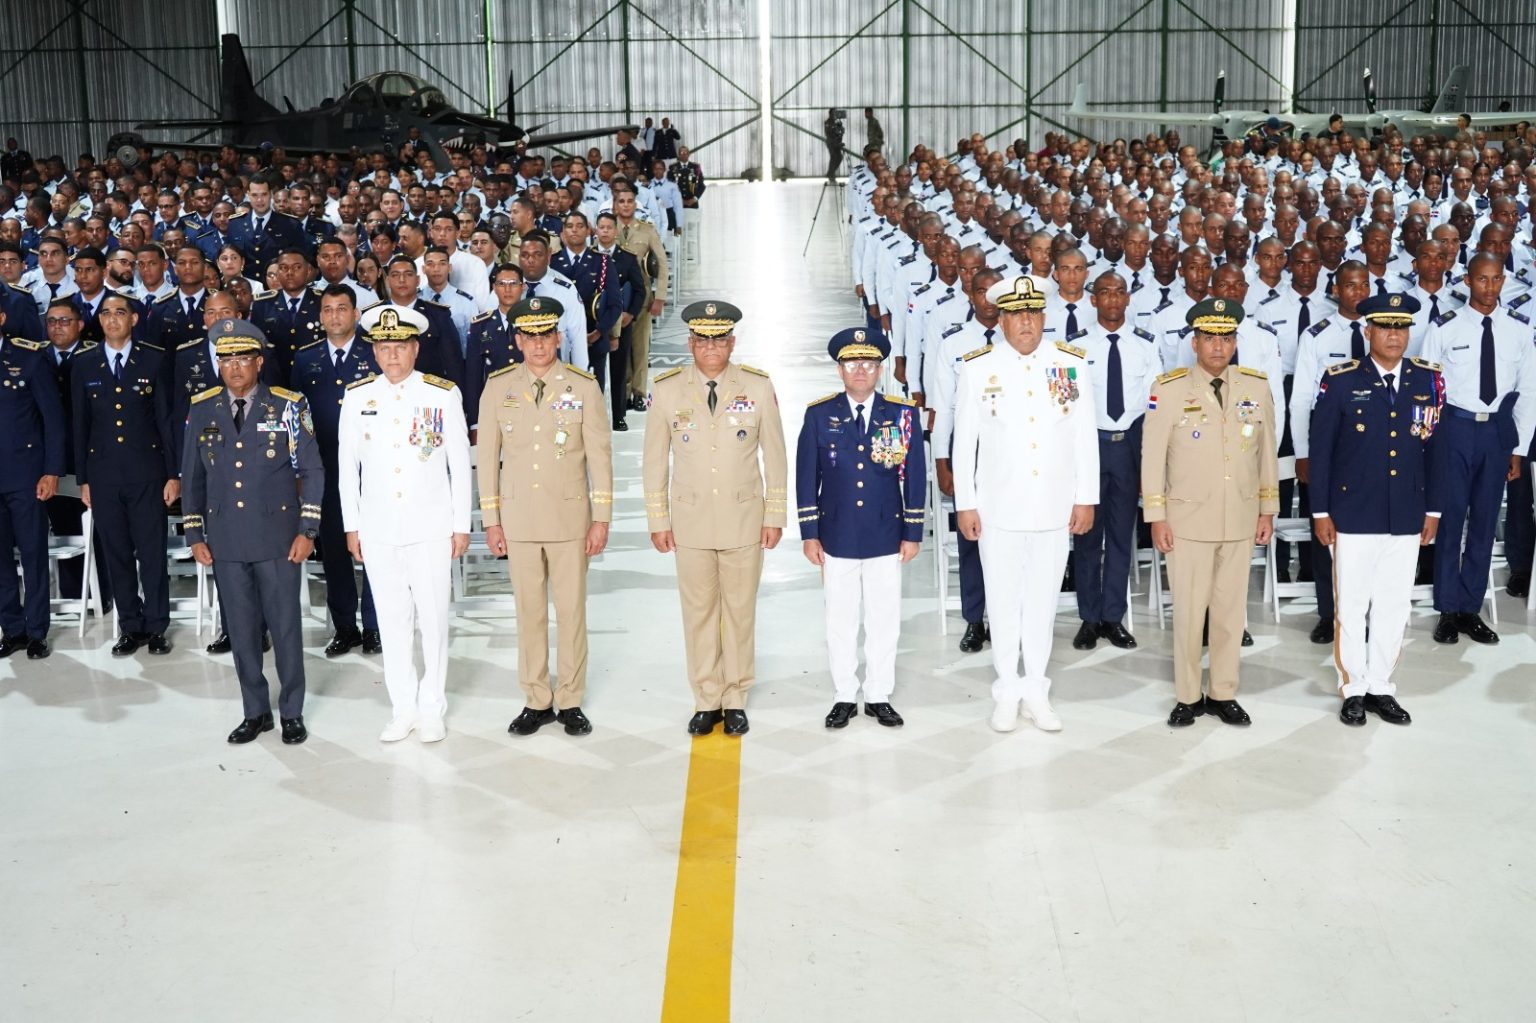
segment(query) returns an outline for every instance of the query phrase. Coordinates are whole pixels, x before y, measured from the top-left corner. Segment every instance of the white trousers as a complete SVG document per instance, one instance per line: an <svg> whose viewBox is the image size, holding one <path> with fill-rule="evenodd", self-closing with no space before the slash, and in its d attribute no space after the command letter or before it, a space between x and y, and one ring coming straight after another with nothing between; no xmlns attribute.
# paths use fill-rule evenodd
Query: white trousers
<svg viewBox="0 0 1536 1023"><path fill-rule="evenodd" d="M1420 546L1418 535L1338 534L1333 549L1336 599L1337 633L1335 660L1342 697L1395 694L1397 688L1390 678L1399 660L1411 607L1411 591L1416 573Z"/></svg>
<svg viewBox="0 0 1536 1023"><path fill-rule="evenodd" d="M827 555L823 568L826 638L837 702L857 702L859 691L857 643L861 622L864 630L865 678L863 688L866 703L888 702L893 691L895 661L900 630L901 579L899 554L861 559L839 558Z"/></svg>
<svg viewBox="0 0 1536 1023"><path fill-rule="evenodd" d="M687 260L697 262L700 257L700 238L702 215L703 209L698 207L690 208L685 207L684 213L685 227L684 241L685 245L684 255Z"/></svg>
<svg viewBox="0 0 1536 1023"><path fill-rule="evenodd" d="M996 679L992 688L993 700L1043 699L1049 693L1050 681L1046 673L1052 647L1055 618L1070 541L1067 528L1045 531L1009 531L983 523L979 543L983 574L987 581L987 607ZM1022 657L1023 675L1017 670Z"/></svg>
<svg viewBox="0 0 1536 1023"><path fill-rule="evenodd" d="M448 659L450 583L452 542L450 537L402 546L372 543L363 537L362 548L382 639L385 681L395 717L441 718L446 712L445 684ZM420 630L424 672L416 675L414 632Z"/></svg>

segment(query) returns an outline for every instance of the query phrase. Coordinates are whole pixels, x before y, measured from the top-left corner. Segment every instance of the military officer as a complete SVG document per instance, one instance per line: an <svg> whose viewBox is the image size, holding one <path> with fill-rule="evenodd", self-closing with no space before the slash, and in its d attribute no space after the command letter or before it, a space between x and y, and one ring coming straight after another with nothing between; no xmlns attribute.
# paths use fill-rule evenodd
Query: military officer
<svg viewBox="0 0 1536 1023"><path fill-rule="evenodd" d="M328 285L321 294L320 318L327 335L324 341L313 343L296 353L292 377L294 385L308 400L326 480L319 531L320 554L326 577L326 601L335 632L325 649L326 657L338 657L360 646L366 655L383 652L373 598L366 571L362 575L361 606L362 630L358 629L359 593L355 570L343 530L337 469L339 420L346 388L379 373L370 345L361 337L354 290L344 283Z"/></svg>
<svg viewBox="0 0 1536 1023"><path fill-rule="evenodd" d="M208 331L216 346L223 386L205 390L192 399L183 447L182 502L188 544L197 563L213 567L242 695L243 720L227 737L230 744L244 744L273 729L269 684L263 672L263 627L270 632L280 687L278 706L284 744L304 743L308 733L302 717L305 687L299 593L303 564L312 551L320 520L324 475L307 400L301 393L259 383L265 340L257 326L238 319L224 319Z"/></svg>
<svg viewBox="0 0 1536 1023"><path fill-rule="evenodd" d="M257 296L252 303L250 319L267 337L267 352L276 367L276 376L279 382L286 384L290 378L294 353L322 338L325 333L319 318L320 297L309 285L311 267L306 253L300 248L290 248L283 251L276 261L280 289Z"/></svg>
<svg viewBox="0 0 1536 1023"><path fill-rule="evenodd" d="M169 624L169 585L166 552L166 513L180 495L179 468L174 461L177 444L170 411L168 357L158 347L131 339L137 317L132 298L110 292L97 309L105 337L101 345L78 357L71 377L76 479L102 539L120 635L111 653L126 657L142 646L155 656L170 653L171 644L164 634Z"/></svg>
<svg viewBox="0 0 1536 1023"><path fill-rule="evenodd" d="M999 309L1004 343L978 349L965 358L956 387L954 441L955 506L960 534L979 543L991 624L994 671L992 729L1012 732L1022 713L1042 731L1059 731L1063 725L1049 703L1048 667L1057 602L1071 537L1091 528L1099 495L1099 455L1093 390L1084 349L1063 341L1043 347L1046 295L1028 274L993 283L985 298Z"/></svg>
<svg viewBox="0 0 1536 1023"><path fill-rule="evenodd" d="M0 658L25 648L30 659L47 658L49 618L48 521L45 503L56 495L60 476L65 472L65 420L46 342L6 338L0 333L0 424L4 424L0 463ZM20 593L13 547L20 552L25 589L25 604Z"/></svg>
<svg viewBox="0 0 1536 1023"><path fill-rule="evenodd" d="M397 311L414 310L428 324L417 340L419 373L446 379L461 387L465 379L464 349L460 344L449 310L442 305L418 297L419 274L414 261L403 253L397 253L388 260L384 275L383 302L364 308L364 326L373 321L387 305L393 305ZM470 414L466 405L465 416Z"/></svg>
<svg viewBox="0 0 1536 1023"><path fill-rule="evenodd" d="M1421 304L1411 295L1387 293L1359 302L1358 309L1365 321L1370 357L1329 366L1312 412L1310 437L1312 514L1319 541L1333 545L1338 631L1335 663L1343 702L1339 716L1346 725L1363 726L1368 711L1393 724L1408 725L1411 716L1396 702L1392 674L1399 660L1409 614L1419 547L1434 541L1440 518L1439 499L1427 452L1444 408L1444 383L1437 368L1419 359L1404 359L1412 321Z"/></svg>
<svg viewBox="0 0 1536 1023"><path fill-rule="evenodd" d="M1235 698L1246 607L1248 572L1253 546L1268 544L1278 506L1278 472L1273 401L1265 374L1250 367L1230 367L1243 307L1227 299L1207 298L1191 306L1187 314L1197 365L1175 369L1157 378L1145 416L1141 475L1144 513L1157 549L1167 556L1174 609L1174 677L1177 701L1168 721L1171 726L1188 726L1201 714L1212 714L1233 725L1248 725L1251 720ZM1211 675L1208 697L1202 697L1201 639L1208 613Z"/></svg>
<svg viewBox="0 0 1536 1023"><path fill-rule="evenodd" d="M423 743L445 739L446 685L451 562L468 550L472 487L469 445L461 395L451 380L415 371L421 333L427 329L427 319L416 311L383 304L369 311L362 324L381 374L350 384L343 402L338 430L338 467L340 503L348 548L354 558L365 563L372 584L384 648L385 683L392 703L392 718L379 738L386 742L401 741L416 731ZM414 630L420 629L424 672L415 674Z"/></svg>
<svg viewBox="0 0 1536 1023"><path fill-rule="evenodd" d="M480 400L478 468L480 503L488 546L498 556L506 555L517 609L520 681L526 704L509 727L509 733L526 737L557 718L569 735L588 735L592 727L582 710L587 674L586 581L589 559L605 549L611 520L613 482L611 440L603 395L592 374L559 361L561 306L553 297L523 299L510 312L523 360L490 375ZM552 691L549 675L548 604L553 597L558 635L558 687Z"/></svg>
<svg viewBox="0 0 1536 1023"><path fill-rule="evenodd" d="M465 360L465 387L467 397L472 400L466 410L473 436L476 429L480 395L490 374L522 360L522 352L517 348L509 312L522 300L523 284L521 270L515 263L499 264L493 272L492 288L497 307L477 316L471 321Z"/></svg>
<svg viewBox="0 0 1536 1023"><path fill-rule="evenodd" d="M52 533L56 536L78 536L82 534L84 508L75 479L72 392L71 380L76 358L97 346L95 342L81 340L82 319L76 306L69 298L53 300L46 312L46 326L50 346L43 354L44 361L52 370L64 414L66 478L61 478L56 496L47 502L47 514ZM75 598L83 592L84 554L60 560L58 566L58 587L62 597ZM98 532L94 540L98 591L106 607L111 595Z"/></svg>
<svg viewBox="0 0 1536 1023"><path fill-rule="evenodd" d="M258 175L252 179L246 191L249 208L229 219L227 238L243 255L251 272L258 277L285 251L296 250L308 258L309 242L297 219L274 208L271 182L266 176Z"/></svg>
<svg viewBox="0 0 1536 1023"><path fill-rule="evenodd" d="M156 301L149 310L148 328L144 338L168 352L179 352L183 345L194 341L201 345L205 343L206 337L203 308L210 293L205 286L206 263L200 249L190 244L184 244L175 253L175 264L178 280L178 290Z"/></svg>
<svg viewBox="0 0 1536 1023"><path fill-rule="evenodd" d="M824 721L827 728L843 728L858 711L857 637L862 623L865 639L864 713L888 728L902 726L904 720L891 704L900 627L901 566L917 555L923 533L926 478L922 422L912 399L876 393L882 366L891 351L888 340L861 327L842 330L829 341L829 353L838 366L844 389L808 405L798 443L796 486L800 531L806 558L821 569L824 591L827 646L837 701Z"/></svg>
<svg viewBox="0 0 1536 1023"><path fill-rule="evenodd" d="M723 720L726 735L745 735L749 726L744 704L755 679L755 610L764 549L775 548L781 537L786 511L787 462L777 398L766 372L731 361L740 309L722 300L697 301L683 310L693 364L658 374L649 399L643 462L643 484L652 543L660 553L676 553L688 669L696 710L687 728L692 735L707 735Z"/></svg>

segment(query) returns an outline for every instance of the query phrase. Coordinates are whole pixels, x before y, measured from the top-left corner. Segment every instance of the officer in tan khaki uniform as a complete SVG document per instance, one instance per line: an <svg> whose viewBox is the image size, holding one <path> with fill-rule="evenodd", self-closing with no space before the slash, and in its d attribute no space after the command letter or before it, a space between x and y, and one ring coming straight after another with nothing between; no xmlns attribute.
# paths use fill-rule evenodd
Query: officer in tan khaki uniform
<svg viewBox="0 0 1536 1023"><path fill-rule="evenodd" d="M1243 310L1237 302L1210 297L1192 306L1186 317L1197 363L1159 376L1153 388L1144 425L1141 486L1145 516L1156 548L1167 556L1173 603L1174 672L1177 703L1168 720L1171 726L1186 726L1206 712L1234 725L1248 725L1251 719L1235 700L1252 547L1268 543L1279 501L1273 402L1265 374L1248 367L1230 367ZM1202 699L1201 633L1209 611L1210 693Z"/></svg>
<svg viewBox="0 0 1536 1023"><path fill-rule="evenodd" d="M694 364L655 376L648 403L643 472L648 524L654 546L662 553L676 552L689 675L697 710L687 726L692 735L706 735L723 719L726 735L743 735L749 728L744 702L754 680L755 606L764 550L778 545L786 518L787 459L777 399L766 372L730 361L741 310L722 301L701 301L683 310Z"/></svg>
<svg viewBox="0 0 1536 1023"><path fill-rule="evenodd" d="M490 551L507 556L518 620L519 680L525 694L525 707L508 728L513 735L528 736L557 717L569 735L588 735L592 726L581 709L587 674L586 582L589 558L601 553L607 544L612 508L611 435L602 392L591 374L559 361L561 304L555 299L534 297L513 305L508 313L523 360L490 374L480 398L478 472L480 504ZM548 660L548 601L553 595L558 635L558 688L551 690Z"/></svg>
<svg viewBox="0 0 1536 1023"><path fill-rule="evenodd" d="M664 245L656 227L636 215L636 194L631 188L615 189L612 208L619 222L618 246L636 257L648 287L642 310L632 323L628 383L632 411L644 411L646 407L650 340L654 319L661 316L669 283L669 265Z"/></svg>

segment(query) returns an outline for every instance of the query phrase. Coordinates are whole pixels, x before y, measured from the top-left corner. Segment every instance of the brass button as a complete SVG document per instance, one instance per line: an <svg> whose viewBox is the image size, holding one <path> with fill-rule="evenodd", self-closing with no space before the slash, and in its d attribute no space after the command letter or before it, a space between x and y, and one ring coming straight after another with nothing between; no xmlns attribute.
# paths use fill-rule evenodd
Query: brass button
<svg viewBox="0 0 1536 1023"><path fill-rule="evenodd" d="M1036 469L1037 470L1032 470L1032 475L1037 476L1039 475L1039 471Z"/></svg>
<svg viewBox="0 0 1536 1023"><path fill-rule="evenodd" d="M865 450L863 445L858 445L857 450L861 452Z"/></svg>
<svg viewBox="0 0 1536 1023"><path fill-rule="evenodd" d="M400 474L402 471L401 467L397 466L393 469L396 474Z"/></svg>
<svg viewBox="0 0 1536 1023"><path fill-rule="evenodd" d="M533 450L537 451L540 450L540 445L536 444L534 445L533 446Z"/></svg>
<svg viewBox="0 0 1536 1023"><path fill-rule="evenodd" d="M1397 432L1394 430L1389 432L1389 437L1394 438L1397 436Z"/></svg>
<svg viewBox="0 0 1536 1023"><path fill-rule="evenodd" d="M536 463L532 465L532 469L536 471L540 468L539 467L537 463Z"/></svg>
<svg viewBox="0 0 1536 1023"><path fill-rule="evenodd" d="M237 508L244 508L244 501L237 501L236 504Z"/></svg>
<svg viewBox="0 0 1536 1023"><path fill-rule="evenodd" d="M712 494L717 495L719 493L718 489L712 489Z"/></svg>
<svg viewBox="0 0 1536 1023"><path fill-rule="evenodd" d="M856 481L856 487L861 489L864 485L864 482L861 480Z"/></svg>
<svg viewBox="0 0 1536 1023"><path fill-rule="evenodd" d="M243 487L243 483L237 480L234 484L235 488L239 489Z"/></svg>
<svg viewBox="0 0 1536 1023"><path fill-rule="evenodd" d="M114 406L116 410L122 410L123 406L119 403Z"/></svg>
<svg viewBox="0 0 1536 1023"><path fill-rule="evenodd" d="M117 427L121 427L124 425L123 421L119 420L117 420L115 424Z"/></svg>
<svg viewBox="0 0 1536 1023"><path fill-rule="evenodd" d="M1396 455L1396 451L1394 450L1390 450L1389 453L1389 457L1395 457Z"/></svg>
<svg viewBox="0 0 1536 1023"><path fill-rule="evenodd" d="M1033 422L1035 421L1035 417L1032 416L1028 417L1028 422L1034 423Z"/></svg>
<svg viewBox="0 0 1536 1023"><path fill-rule="evenodd" d="M712 473L716 473L718 472L718 468L716 467L711 467L711 471Z"/></svg>
<svg viewBox="0 0 1536 1023"><path fill-rule="evenodd" d="M116 438L116 439L118 443L123 443L125 442L125 438L121 436L120 436Z"/></svg>
<svg viewBox="0 0 1536 1023"><path fill-rule="evenodd" d="M1395 476L1398 474L1397 470L1393 469L1389 471L1391 476Z"/></svg>
<svg viewBox="0 0 1536 1023"><path fill-rule="evenodd" d="M856 506L858 507L862 507L865 503L861 500L857 500L859 501L856 501Z"/></svg>
<svg viewBox="0 0 1536 1023"><path fill-rule="evenodd" d="M1397 413L1394 411L1389 413L1390 418L1394 418L1394 420L1397 416Z"/></svg>
<svg viewBox="0 0 1536 1023"><path fill-rule="evenodd" d="M243 441L237 441L235 445L236 449L243 448Z"/></svg>
<svg viewBox="0 0 1536 1023"><path fill-rule="evenodd" d="M243 467L243 462L237 460L234 464L234 467L238 469Z"/></svg>
<svg viewBox="0 0 1536 1023"><path fill-rule="evenodd" d="M535 425L534 430L535 432L539 432L541 430L541 426L537 425Z"/></svg>
<svg viewBox="0 0 1536 1023"><path fill-rule="evenodd" d="M540 486L540 484L536 482L532 484L533 489L538 489Z"/></svg>

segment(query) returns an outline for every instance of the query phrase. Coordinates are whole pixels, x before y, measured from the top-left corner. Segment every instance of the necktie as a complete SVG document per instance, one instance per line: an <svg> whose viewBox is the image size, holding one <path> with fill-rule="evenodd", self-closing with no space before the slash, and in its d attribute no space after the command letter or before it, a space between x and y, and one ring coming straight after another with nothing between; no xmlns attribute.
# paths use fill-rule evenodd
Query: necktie
<svg viewBox="0 0 1536 1023"><path fill-rule="evenodd" d="M1297 336L1299 341L1301 333L1309 327L1311 320L1309 302L1309 296L1300 296L1299 300L1300 306L1297 321Z"/></svg>
<svg viewBox="0 0 1536 1023"><path fill-rule="evenodd" d="M1354 360L1362 360L1366 351L1360 325L1357 321L1351 324L1351 338L1350 357Z"/></svg>
<svg viewBox="0 0 1536 1023"><path fill-rule="evenodd" d="M856 419L856 426L858 434L861 438L865 435L866 430L864 414L864 405L861 403L855 405Z"/></svg>
<svg viewBox="0 0 1536 1023"><path fill-rule="evenodd" d="M709 381L707 385L709 392L707 400L707 404L710 412L713 416L716 410L718 401L716 388L718 384L714 381Z"/></svg>
<svg viewBox="0 0 1536 1023"><path fill-rule="evenodd" d="M237 433L242 430L245 419L245 413L246 399L238 398L234 400L235 409L234 414L234 423Z"/></svg>
<svg viewBox="0 0 1536 1023"><path fill-rule="evenodd" d="M1458 263L1465 265L1467 261L1466 243L1462 243L1459 247Z"/></svg>
<svg viewBox="0 0 1536 1023"><path fill-rule="evenodd" d="M290 313L295 319L300 315L300 299L295 297L290 299Z"/></svg>
<svg viewBox="0 0 1536 1023"><path fill-rule="evenodd" d="M1140 289L1141 285L1139 273L1140 274L1139 270L1137 270L1132 272L1132 278L1131 289L1133 292Z"/></svg>
<svg viewBox="0 0 1536 1023"><path fill-rule="evenodd" d="M1498 393L1496 377L1494 338L1491 316L1484 316L1482 322L1482 331L1480 361L1480 385L1479 398L1484 404L1491 405L1495 402Z"/></svg>
<svg viewBox="0 0 1536 1023"><path fill-rule="evenodd" d="M1272 288L1269 288L1267 298L1272 300L1278 297L1276 289Z"/></svg>
<svg viewBox="0 0 1536 1023"><path fill-rule="evenodd" d="M534 401L535 407L540 407L545 388L545 381L541 379L535 380L535 394Z"/></svg>
<svg viewBox="0 0 1536 1023"><path fill-rule="evenodd" d="M1224 408L1224 402L1222 394L1222 386L1224 381L1220 377L1211 379L1211 385L1215 393L1215 396L1219 406Z"/></svg>
<svg viewBox="0 0 1536 1023"><path fill-rule="evenodd" d="M988 328L984 330L984 336L987 346L991 346L993 343L993 337L995 332L995 328Z"/></svg>
<svg viewBox="0 0 1536 1023"><path fill-rule="evenodd" d="M538 282L532 281L528 281L526 284L526 297L533 297L537 295L537 288Z"/></svg>
<svg viewBox="0 0 1536 1023"><path fill-rule="evenodd" d="M195 299L190 296L186 296L186 312L189 317L195 316L197 311Z"/></svg>
<svg viewBox="0 0 1536 1023"><path fill-rule="evenodd" d="M48 282L48 286L50 290L52 298L57 298L60 285L60 283Z"/></svg>
<svg viewBox="0 0 1536 1023"><path fill-rule="evenodd" d="M1384 379L1390 403L1395 405L1395 373L1386 373Z"/></svg>
<svg viewBox="0 0 1536 1023"><path fill-rule="evenodd" d="M1335 272L1330 271L1327 276L1327 282L1325 288L1325 293L1330 295L1334 293L1334 288Z"/></svg>
<svg viewBox="0 0 1536 1023"><path fill-rule="evenodd" d="M1122 357L1118 347L1118 333L1108 333L1107 338L1110 345L1107 363L1107 378L1106 411L1110 419L1118 422L1124 413L1123 374Z"/></svg>
<svg viewBox="0 0 1536 1023"><path fill-rule="evenodd" d="M124 361L124 354L118 351L115 355L114 376L117 380L121 381L123 373Z"/></svg>
<svg viewBox="0 0 1536 1023"><path fill-rule="evenodd" d="M1376 293L1378 296L1386 293L1384 279L1379 278L1375 281Z"/></svg>
<svg viewBox="0 0 1536 1023"><path fill-rule="evenodd" d="M345 350L337 347L334 351L334 364L338 372L342 369L342 365L345 357Z"/></svg>
<svg viewBox="0 0 1536 1023"><path fill-rule="evenodd" d="M1438 299L1437 294L1430 294L1430 301L1431 305L1430 316L1431 321L1438 320L1440 313L1438 306Z"/></svg>
<svg viewBox="0 0 1536 1023"><path fill-rule="evenodd" d="M1066 305L1067 312L1066 327L1066 335L1069 340L1078 333L1078 327L1077 320L1075 316L1076 302L1068 302Z"/></svg>
<svg viewBox="0 0 1536 1023"><path fill-rule="evenodd" d="M1168 303L1169 297L1170 287L1159 287L1160 297L1159 307L1164 306Z"/></svg>
<svg viewBox="0 0 1536 1023"><path fill-rule="evenodd" d="M264 233L266 229L267 219L266 217L262 217L257 222L256 229L258 233Z"/></svg>
<svg viewBox="0 0 1536 1023"><path fill-rule="evenodd" d="M67 369L70 361L71 352L66 350L59 350L57 353L57 364L60 369Z"/></svg>

